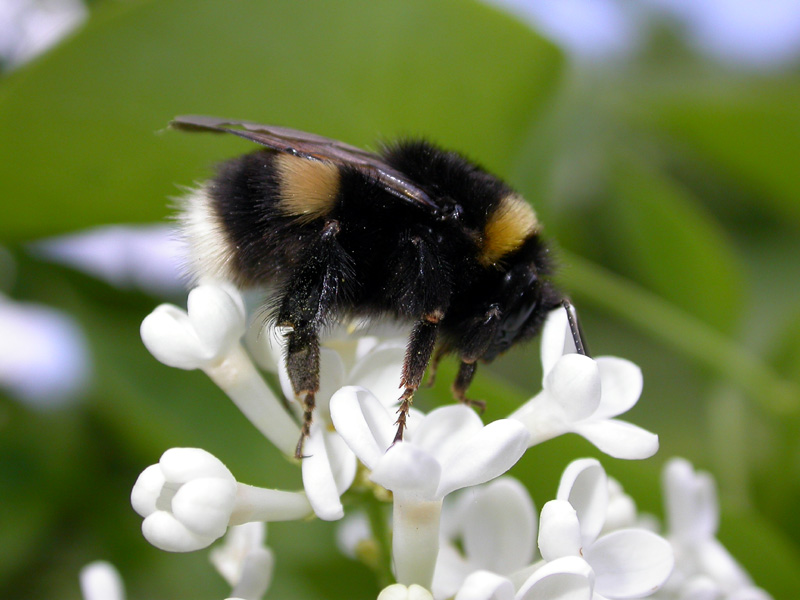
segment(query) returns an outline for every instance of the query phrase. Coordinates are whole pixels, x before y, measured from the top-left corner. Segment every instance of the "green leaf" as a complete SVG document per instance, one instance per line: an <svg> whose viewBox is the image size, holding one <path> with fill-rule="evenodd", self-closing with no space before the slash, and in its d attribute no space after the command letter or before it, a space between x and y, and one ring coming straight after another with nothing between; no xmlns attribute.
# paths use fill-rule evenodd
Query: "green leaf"
<svg viewBox="0 0 800 600"><path fill-rule="evenodd" d="M795 541L787 536L784 532L776 528L763 517L754 511L723 511L719 534L720 540L752 577L756 586L763 588L775 598L794 598L800 585L800 556Z"/></svg>
<svg viewBox="0 0 800 600"><path fill-rule="evenodd" d="M676 183L635 159L629 160L622 159L615 168L612 197L609 203L614 219L616 254L626 273L681 309L728 333L735 330L741 316L743 278L736 260L721 229L698 201Z"/></svg>
<svg viewBox="0 0 800 600"><path fill-rule="evenodd" d="M658 86L639 96L635 112L701 158L716 166L737 187L743 187L751 192L751 202L758 202L758 206L750 206L761 211L766 207L780 217L788 218L796 225L800 223L800 181L796 174L796 158L800 153L800 80L783 78L752 77L745 81L722 82L715 80L703 82L691 81L678 86L673 79L669 88Z"/></svg>
<svg viewBox="0 0 800 600"><path fill-rule="evenodd" d="M179 193L176 184L189 185L208 174L208 165L253 146L240 140L163 131L176 114L196 113L247 119L304 129L364 146L395 135L420 134L463 151L501 173L507 169L533 111L546 99L562 66L560 54L522 24L477 2L362 0L339 2L276 0L270 2L210 0L165 0L104 7L82 31L51 54L3 82L0 92L0 194L14 203L0 224L0 238L30 238L107 222L154 220L167 214L167 197Z"/></svg>

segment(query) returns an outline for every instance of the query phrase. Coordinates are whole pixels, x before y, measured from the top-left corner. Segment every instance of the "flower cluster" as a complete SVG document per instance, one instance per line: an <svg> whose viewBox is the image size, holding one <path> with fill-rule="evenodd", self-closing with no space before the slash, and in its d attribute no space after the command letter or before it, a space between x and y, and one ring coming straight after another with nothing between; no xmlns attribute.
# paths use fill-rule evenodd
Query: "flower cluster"
<svg viewBox="0 0 800 600"><path fill-rule="evenodd" d="M634 503L594 458L575 461L566 468L555 499L545 504L538 517L525 486L505 474L531 446L565 433L578 433L614 458L647 458L658 450L656 435L615 418L636 404L642 391L641 371L631 362L613 357L592 358L574 353L564 311L551 313L542 336L543 390L507 418L486 423L467 405L445 405L426 414L412 409L403 441L393 443L399 380L405 350L403 341L344 331L321 350L321 382L314 422L301 463L303 491L274 490L241 484L219 459L198 448L172 448L138 478L132 493L132 506L144 519L142 529L147 540L163 550L185 552L208 547L224 536L224 545L211 551L214 564L233 588L233 598L262 599L271 579L273 556L263 545L265 522L314 516L331 521L342 519L340 542L348 556L364 556L363 548L391 548L388 558L367 561L396 582L383 590L378 599L475 600L656 597L665 598L734 598L732 591L755 590L741 569L723 569L722 548L713 538L715 524L698 533L696 524L681 522L687 505L697 506L708 497L708 489L672 465L668 471L671 532L666 539L639 525ZM283 339L280 331L247 331L245 304L234 288L205 283L189 294L187 311L163 304L144 320L141 331L144 344L159 361L176 368L203 370L236 404L249 419L291 461L299 431L296 420L300 413L281 359ZM369 507L358 504L392 502L383 528L362 517ZM268 386L257 366L278 373L286 403ZM718 595L692 595L699 582L717 584ZM374 493L350 495L347 504L341 499L356 482Z"/></svg>

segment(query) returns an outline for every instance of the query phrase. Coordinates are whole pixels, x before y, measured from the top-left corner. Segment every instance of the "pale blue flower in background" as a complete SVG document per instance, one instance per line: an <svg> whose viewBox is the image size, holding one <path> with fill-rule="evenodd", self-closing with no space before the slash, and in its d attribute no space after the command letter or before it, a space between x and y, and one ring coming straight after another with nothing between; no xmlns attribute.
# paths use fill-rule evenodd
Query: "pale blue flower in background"
<svg viewBox="0 0 800 600"><path fill-rule="evenodd" d="M30 60L54 45L84 22L88 15L88 11L82 0L1 0L0 5L0 64L5 63L5 67L16 67Z"/></svg>
<svg viewBox="0 0 800 600"><path fill-rule="evenodd" d="M138 289L159 296L170 296L185 292L183 274L185 259L184 247L170 226L162 224L149 225L109 225L37 241L29 247L33 253L47 260L74 268L122 289Z"/></svg>
<svg viewBox="0 0 800 600"><path fill-rule="evenodd" d="M635 52L646 37L648 28L657 20L677 23L689 44L702 53L727 64L757 68L778 68L795 62L800 54L800 3L794 0L642 0L636 3L618 0L486 0L491 4L504 8L559 45L579 61L596 63L627 56Z"/></svg>
<svg viewBox="0 0 800 600"><path fill-rule="evenodd" d="M72 317L56 309L39 304L14 301L0 294L0 387L28 405L37 408L50 408L74 401L88 388L91 370L91 360L87 341L81 329Z"/></svg>

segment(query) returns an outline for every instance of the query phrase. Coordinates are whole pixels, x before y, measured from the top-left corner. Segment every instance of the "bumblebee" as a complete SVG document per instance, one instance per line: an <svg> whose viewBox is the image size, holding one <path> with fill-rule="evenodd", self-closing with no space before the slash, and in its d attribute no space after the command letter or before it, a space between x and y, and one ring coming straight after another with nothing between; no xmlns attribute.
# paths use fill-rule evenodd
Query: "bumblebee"
<svg viewBox="0 0 800 600"><path fill-rule="evenodd" d="M433 372L441 357L454 353L461 362L452 390L457 401L482 406L465 397L479 361L487 363L514 345L538 335L547 314L560 305L567 307L576 347L584 353L580 332L568 303L550 281L553 265L550 249L541 236L541 226L532 207L507 184L459 154L420 140L401 140L372 153L335 140L287 128L198 116L178 116L170 125L180 130L231 133L264 147L220 165L216 176L189 195L180 216L194 274L224 279L244 288L265 285L274 291L266 305L275 324L287 327L285 363L295 394L304 401L303 427L296 454L299 458L311 424L319 383L321 331L334 322L349 318L391 319L412 324L404 361L395 441L401 441L412 399L431 360Z"/></svg>

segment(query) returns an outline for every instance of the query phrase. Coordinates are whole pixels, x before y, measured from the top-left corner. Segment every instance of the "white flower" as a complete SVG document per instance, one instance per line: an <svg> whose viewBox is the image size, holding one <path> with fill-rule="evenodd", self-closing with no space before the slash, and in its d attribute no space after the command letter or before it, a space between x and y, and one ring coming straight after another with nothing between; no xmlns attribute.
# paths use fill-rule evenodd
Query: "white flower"
<svg viewBox="0 0 800 600"><path fill-rule="evenodd" d="M188 370L205 368L220 362L239 342L245 331L245 309L240 294L231 287L206 284L193 289L188 296L186 311L170 304L162 304L145 318L141 326L142 340L149 351L161 362L169 366Z"/></svg>
<svg viewBox="0 0 800 600"><path fill-rule="evenodd" d="M437 560L432 590L436 598L448 598L453 597L471 573L482 570L506 576L529 565L533 561L536 545L537 518L532 500L523 485L511 477L503 477L481 487L469 488L448 497L444 504L442 516L442 544Z"/></svg>
<svg viewBox="0 0 800 600"><path fill-rule="evenodd" d="M400 584L393 584L383 589L378 596L376 600L433 600L431 593L423 587L415 584L408 586Z"/></svg>
<svg viewBox="0 0 800 600"><path fill-rule="evenodd" d="M52 407L73 400L87 387L90 371L90 357L85 336L77 324L67 315L47 306L30 303L15 302L0 294L0 386L31 406L42 408Z"/></svg>
<svg viewBox="0 0 800 600"><path fill-rule="evenodd" d="M149 466L138 478L131 495L132 507L144 518L142 529L145 539L160 549L176 552L186 552L204 548L224 535L229 525L237 525L252 521L271 521L300 519L310 514L311 508L303 493L264 489L238 483L222 462L204 450L192 448L173 448L163 454L158 464Z"/></svg>
<svg viewBox="0 0 800 600"><path fill-rule="evenodd" d="M292 456L300 433L298 426L277 397L267 385L242 347L240 341L245 331L245 311L241 295L232 287L204 284L189 293L187 312L169 304L160 305L142 321L141 334L144 344L157 359L166 365L184 369L201 369L227 394L250 421L274 444L286 455Z"/></svg>
<svg viewBox="0 0 800 600"><path fill-rule="evenodd" d="M754 587L750 577L715 537L719 524L719 513L714 481L709 474L695 471L688 461L674 457L664 467L663 482L669 540L672 544L676 558L676 569L666 586L678 597L698 598L702 597L731 599L746 598L760 599L770 597L764 591Z"/></svg>
<svg viewBox="0 0 800 600"><path fill-rule="evenodd" d="M599 357L595 359L575 353L565 311L559 308L549 315L542 336L543 390L511 415L525 424L531 435L530 446L569 432L576 433L586 438L604 452L616 458L639 459L651 456L658 450L658 439L656 435L629 423L612 418L632 408L639 399L642 389L642 377L640 369L630 361L613 357Z"/></svg>
<svg viewBox="0 0 800 600"><path fill-rule="evenodd" d="M548 563L566 557L582 557L594 572L594 599L640 597L652 592L664 583L673 568L674 560L671 548L667 541L653 533L643 529L632 528L617 530L598 537L603 528L608 506L608 488L605 472L595 459L582 459L569 464L562 478L556 499L543 506L540 519L539 546L542 556Z"/></svg>
<svg viewBox="0 0 800 600"><path fill-rule="evenodd" d="M81 591L84 600L125 600L124 584L118 572L112 564L104 561L95 561L85 566L81 571L79 576Z"/></svg>
<svg viewBox="0 0 800 600"><path fill-rule="evenodd" d="M404 441L392 445L395 430L394 417L370 392L362 388L346 387L338 391L331 400L331 416L336 429L356 455L372 472L370 479L393 492L393 552L397 581L407 585L416 583L430 589L439 543L439 520L443 498L455 490L489 481L505 472L521 457L527 446L528 435L521 423L511 420L499 420L484 426L474 411L463 405L446 406L435 410L425 417L412 413Z"/></svg>
<svg viewBox="0 0 800 600"><path fill-rule="evenodd" d="M217 570L233 588L231 595L244 600L260 600L266 592L271 582L274 565L273 553L265 545L266 525L262 522L252 522L230 528L222 545L211 550L210 559Z"/></svg>

